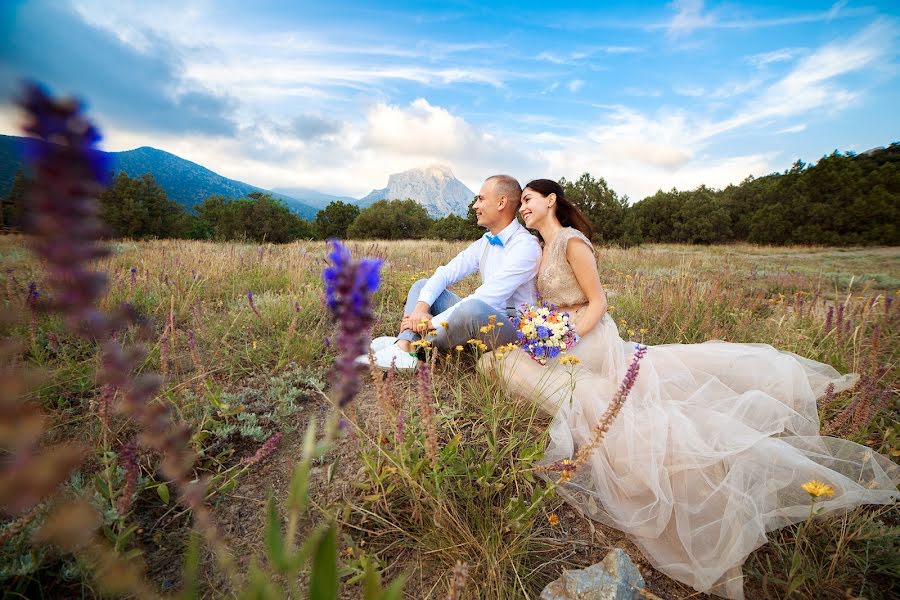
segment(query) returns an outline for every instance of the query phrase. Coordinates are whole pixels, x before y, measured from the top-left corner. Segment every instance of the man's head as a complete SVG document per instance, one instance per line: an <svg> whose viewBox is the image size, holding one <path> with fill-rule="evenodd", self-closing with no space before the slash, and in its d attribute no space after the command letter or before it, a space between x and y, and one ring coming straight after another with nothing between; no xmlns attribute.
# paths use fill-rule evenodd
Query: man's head
<svg viewBox="0 0 900 600"><path fill-rule="evenodd" d="M474 201L473 208L476 214L478 225L487 228L496 234L514 220L521 201L522 190L517 180L509 175L495 175L486 179Z"/></svg>

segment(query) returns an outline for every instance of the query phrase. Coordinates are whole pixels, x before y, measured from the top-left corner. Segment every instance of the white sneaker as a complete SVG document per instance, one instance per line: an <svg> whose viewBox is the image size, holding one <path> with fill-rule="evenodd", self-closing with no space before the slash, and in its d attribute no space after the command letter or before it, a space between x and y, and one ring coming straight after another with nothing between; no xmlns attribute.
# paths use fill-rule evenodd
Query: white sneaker
<svg viewBox="0 0 900 600"><path fill-rule="evenodd" d="M392 344L376 352L374 356L376 365L379 369L388 370L393 366L399 371L415 371L418 366L418 358L402 350L396 344Z"/></svg>
<svg viewBox="0 0 900 600"><path fill-rule="evenodd" d="M392 361L395 361L395 366L399 371L416 370L418 363L418 358L403 351L396 346L397 338L390 336L383 336L373 340L371 346L373 353L376 367L383 370L389 370L391 366ZM359 356L354 361L356 365L369 367L369 358L367 353Z"/></svg>
<svg viewBox="0 0 900 600"><path fill-rule="evenodd" d="M395 344L398 338L393 336L382 336L373 339L370 344L370 347L373 352L377 352L382 349L391 345Z"/></svg>

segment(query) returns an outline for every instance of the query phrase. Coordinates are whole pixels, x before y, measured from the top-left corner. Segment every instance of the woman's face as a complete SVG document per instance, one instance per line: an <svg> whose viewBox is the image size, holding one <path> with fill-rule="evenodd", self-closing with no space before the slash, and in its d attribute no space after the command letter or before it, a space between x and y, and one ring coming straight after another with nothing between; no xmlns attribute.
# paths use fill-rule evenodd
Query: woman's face
<svg viewBox="0 0 900 600"><path fill-rule="evenodd" d="M538 192L529 188L525 188L522 195L519 212L526 226L531 229L537 228L553 213L556 195L551 193L547 196L543 196Z"/></svg>

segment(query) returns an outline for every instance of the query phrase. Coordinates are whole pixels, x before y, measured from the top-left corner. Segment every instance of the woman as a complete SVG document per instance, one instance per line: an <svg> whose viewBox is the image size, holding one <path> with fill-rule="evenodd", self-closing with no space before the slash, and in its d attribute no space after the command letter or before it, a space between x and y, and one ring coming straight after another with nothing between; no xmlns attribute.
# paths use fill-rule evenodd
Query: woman
<svg viewBox="0 0 900 600"><path fill-rule="evenodd" d="M592 518L629 533L655 568L702 591L732 598L743 598L742 563L753 550L765 543L767 532L808 518L811 500L800 484L813 479L829 483L835 496L816 502L825 512L871 503L890 503L897 495L900 467L868 448L846 440L819 436L816 401L832 383L837 393L854 385L856 375L841 376L832 367L762 344L740 344L712 341L701 344L670 344L650 347L642 361L635 386L600 446L559 491L575 507ZM609 313L595 258L588 221L554 181L541 179L530 182L523 192L520 213L527 227L540 233L544 247L536 287L544 300L572 313L580 340L569 353L581 360L574 368L552 360L543 367L517 348L500 360L491 353L482 358L481 368L496 373L513 394L536 400L553 418L545 462L572 458L576 449L587 442L626 371L637 344L622 339Z"/></svg>

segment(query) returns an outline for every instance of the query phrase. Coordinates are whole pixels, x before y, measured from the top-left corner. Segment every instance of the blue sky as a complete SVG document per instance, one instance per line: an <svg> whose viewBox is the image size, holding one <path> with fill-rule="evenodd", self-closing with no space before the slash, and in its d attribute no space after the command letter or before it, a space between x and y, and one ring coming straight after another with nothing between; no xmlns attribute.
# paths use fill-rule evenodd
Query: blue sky
<svg viewBox="0 0 900 600"><path fill-rule="evenodd" d="M15 134L19 118L10 102L18 77L29 76L46 82L54 91L82 95L105 134L105 148L116 151L149 144L198 162L222 174L264 187L299 186L358 197L385 184L389 173L436 163L446 164L473 190L490 174L507 171L524 181L534 177L574 178L586 171L605 178L616 191L637 200L660 189L722 186L789 167L798 158L811 162L836 149L860 151L900 140L900 4L897 0L818 2L664 2L522 3L436 2L384 3L342 2L60 0L56 2L3 2L0 47L0 132Z"/></svg>

